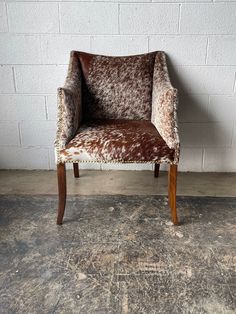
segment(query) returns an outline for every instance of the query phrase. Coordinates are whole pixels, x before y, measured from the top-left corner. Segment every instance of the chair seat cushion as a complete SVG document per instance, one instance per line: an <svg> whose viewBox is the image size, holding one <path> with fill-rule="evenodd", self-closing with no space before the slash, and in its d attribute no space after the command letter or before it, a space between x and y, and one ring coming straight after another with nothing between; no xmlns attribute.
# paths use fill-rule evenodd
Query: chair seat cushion
<svg viewBox="0 0 236 314"><path fill-rule="evenodd" d="M90 161L91 162L119 162L123 163L134 162L172 162L174 159L174 150L169 148L158 132L155 127L150 121L140 120L98 120L82 125L78 131L77 135L66 145L66 148L60 151L60 158L62 162Z"/></svg>

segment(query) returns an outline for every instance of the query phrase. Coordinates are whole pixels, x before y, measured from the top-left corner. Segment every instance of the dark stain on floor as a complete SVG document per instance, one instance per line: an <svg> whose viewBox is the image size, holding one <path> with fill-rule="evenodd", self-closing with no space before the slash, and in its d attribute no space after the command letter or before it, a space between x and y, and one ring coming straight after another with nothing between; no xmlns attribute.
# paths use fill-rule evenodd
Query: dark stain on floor
<svg viewBox="0 0 236 314"><path fill-rule="evenodd" d="M177 198L182 225L175 227L170 223L170 214L166 198L161 196L113 196L69 197L63 226L55 226L57 198L53 196L3 196L0 200L0 313L80 313L113 314L196 313L235 314L236 304L235 298L236 290L235 270L236 266L235 247L236 240L235 221L236 198L184 197Z"/></svg>

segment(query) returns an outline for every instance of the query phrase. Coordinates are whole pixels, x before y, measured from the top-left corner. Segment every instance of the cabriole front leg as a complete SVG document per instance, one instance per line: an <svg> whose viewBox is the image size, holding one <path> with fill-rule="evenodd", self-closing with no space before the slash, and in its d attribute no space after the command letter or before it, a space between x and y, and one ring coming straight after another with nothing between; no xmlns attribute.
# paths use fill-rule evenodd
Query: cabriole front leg
<svg viewBox="0 0 236 314"><path fill-rule="evenodd" d="M176 202L176 197L177 179L177 165L170 165L168 177L168 191L169 201L169 205L171 209L171 215L172 221L174 225L178 225L178 220Z"/></svg>
<svg viewBox="0 0 236 314"><path fill-rule="evenodd" d="M65 163L61 163L57 165L57 169L58 187L58 194L59 198L58 205L58 209L57 224L60 225L62 224L65 208L66 202L66 170Z"/></svg>

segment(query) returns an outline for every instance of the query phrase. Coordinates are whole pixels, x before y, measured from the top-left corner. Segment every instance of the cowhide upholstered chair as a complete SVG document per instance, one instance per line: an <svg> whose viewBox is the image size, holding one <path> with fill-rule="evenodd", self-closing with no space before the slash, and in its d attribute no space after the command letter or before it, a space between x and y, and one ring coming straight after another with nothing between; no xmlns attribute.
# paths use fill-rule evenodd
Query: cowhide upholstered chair
<svg viewBox="0 0 236 314"><path fill-rule="evenodd" d="M57 132L55 144L59 193L59 203L57 224L62 224L66 201L66 175L65 162L73 163L74 177L79 177L79 162L151 163L155 164L155 176L158 176L160 163L169 163L168 183L169 199L173 224L178 224L176 205L176 186L177 166L179 159L179 141L177 121L177 90L171 86L167 68L165 53L160 51L141 55L122 57L110 57L90 54L82 52L71 51L68 73L64 87L58 89L58 113Z"/></svg>

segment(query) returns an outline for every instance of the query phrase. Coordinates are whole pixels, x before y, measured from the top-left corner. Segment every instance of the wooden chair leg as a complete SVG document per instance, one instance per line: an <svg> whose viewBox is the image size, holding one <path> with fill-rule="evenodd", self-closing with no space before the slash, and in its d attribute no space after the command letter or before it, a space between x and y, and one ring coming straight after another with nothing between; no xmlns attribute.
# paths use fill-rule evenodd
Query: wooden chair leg
<svg viewBox="0 0 236 314"><path fill-rule="evenodd" d="M79 178L79 164L77 163L73 163L74 176L75 178Z"/></svg>
<svg viewBox="0 0 236 314"><path fill-rule="evenodd" d="M169 201L169 205L171 209L171 215L172 221L174 225L178 225L178 221L176 203L176 196L177 178L177 165L170 165L168 176L168 189Z"/></svg>
<svg viewBox="0 0 236 314"><path fill-rule="evenodd" d="M57 224L60 225L62 224L65 208L66 202L66 170L65 163L61 163L57 165L57 169L58 187L59 198L58 209Z"/></svg>
<svg viewBox="0 0 236 314"><path fill-rule="evenodd" d="M158 177L159 175L160 164L155 163L154 173L154 177Z"/></svg>

